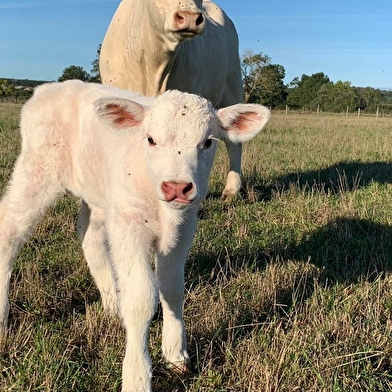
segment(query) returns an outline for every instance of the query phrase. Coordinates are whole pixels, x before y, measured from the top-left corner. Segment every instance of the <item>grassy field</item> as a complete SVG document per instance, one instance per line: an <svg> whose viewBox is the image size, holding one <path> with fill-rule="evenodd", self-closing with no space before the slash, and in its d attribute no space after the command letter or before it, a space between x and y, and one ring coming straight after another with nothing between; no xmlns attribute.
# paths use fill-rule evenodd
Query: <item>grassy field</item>
<svg viewBox="0 0 392 392"><path fill-rule="evenodd" d="M167 369L160 356L160 337L161 315L159 310L151 328L150 347L154 368L153 391L221 392L324 391L392 391L392 120L385 118L301 115L275 113L263 134L246 146L243 160L244 186L241 196L228 205L218 199L224 183L227 161L224 149L219 149L210 184L210 193L201 210L198 229L190 255L186 275L187 286L185 314L193 373L188 379L181 379ZM108 392L121 390L121 365L124 352L124 333L120 320L106 316L101 309L98 293L85 264L75 229L80 202L68 195L51 209L23 249L15 265L11 294L10 334L0 345L0 391ZM0 186L4 188L19 149L18 116L20 106L2 104L0 108Z"/></svg>

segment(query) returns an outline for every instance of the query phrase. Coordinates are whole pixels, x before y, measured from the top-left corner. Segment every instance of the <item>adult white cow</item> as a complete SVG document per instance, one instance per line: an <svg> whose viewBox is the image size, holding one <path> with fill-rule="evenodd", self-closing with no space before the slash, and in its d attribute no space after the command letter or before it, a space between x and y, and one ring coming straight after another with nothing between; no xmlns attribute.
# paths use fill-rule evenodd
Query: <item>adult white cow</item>
<svg viewBox="0 0 392 392"><path fill-rule="evenodd" d="M206 194L208 179L214 156L216 139L229 140L234 143L243 142L252 138L264 127L270 112L263 106L239 104L216 111L207 100L196 95L169 91L155 99L143 97L113 87L70 81L45 85L36 89L33 97L23 108L21 120L22 148L9 186L0 204L0 335L6 331L9 308L8 293L13 263L22 245L47 207L68 190L88 204L88 214L79 219L78 230L88 264L102 296L105 308L114 309L117 303L127 334L125 358L123 364L123 391L151 391L151 366L147 348L148 328L160 296L163 312L162 350L165 360L185 371L189 360L186 345L186 336L182 313L184 289L184 266L196 226L197 209ZM156 256L155 274L152 268L150 254L153 249Z"/></svg>
<svg viewBox="0 0 392 392"><path fill-rule="evenodd" d="M243 94L237 35L234 25L224 12L213 2L206 0L123 0L113 17L102 44L100 56L100 72L103 83L138 92L148 96L156 96L169 89L176 89L197 94L205 97L211 101L215 107L224 107L243 102ZM229 155L230 167L222 199L228 200L238 193L241 186L241 161L242 149L241 144L234 144L227 140L225 142Z"/></svg>

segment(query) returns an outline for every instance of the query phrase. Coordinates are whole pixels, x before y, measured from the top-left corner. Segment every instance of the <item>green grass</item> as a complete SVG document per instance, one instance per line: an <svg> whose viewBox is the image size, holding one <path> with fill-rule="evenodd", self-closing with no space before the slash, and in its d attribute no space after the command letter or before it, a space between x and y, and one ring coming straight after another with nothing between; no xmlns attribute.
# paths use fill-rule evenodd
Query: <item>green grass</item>
<svg viewBox="0 0 392 392"><path fill-rule="evenodd" d="M240 196L227 205L219 200L227 169L227 157L223 148L219 149L210 184L210 192L199 214L200 220L187 267L185 313L193 375L184 380L167 370L160 354L161 314L159 310L151 328L150 349L153 360L153 391L220 392L311 391L391 391L392 387L392 142L390 118L321 116L274 113L263 134L245 146L243 162L244 186ZM98 292L90 276L74 228L81 203L68 195L49 211L18 258L12 280L10 334L0 345L0 391L95 391L121 391L121 365L124 352L124 334L120 320L106 316L101 309ZM19 149L18 118L20 106L4 105L0 107L0 185L5 186Z"/></svg>

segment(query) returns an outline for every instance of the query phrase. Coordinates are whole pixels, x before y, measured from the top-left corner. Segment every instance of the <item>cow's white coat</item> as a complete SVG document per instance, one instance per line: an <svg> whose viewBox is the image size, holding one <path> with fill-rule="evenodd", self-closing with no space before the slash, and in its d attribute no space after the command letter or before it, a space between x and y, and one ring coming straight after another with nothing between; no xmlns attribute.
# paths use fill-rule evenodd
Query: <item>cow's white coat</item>
<svg viewBox="0 0 392 392"><path fill-rule="evenodd" d="M78 221L78 231L88 265L100 291L105 309L116 312L118 308L126 329L126 352L123 364L123 391L150 391L151 366L147 348L148 327L155 312L159 296L163 310L163 326L162 349L166 360L184 370L189 362L186 346L186 335L182 315L184 288L184 265L196 227L196 212L207 191L207 183L215 151L215 139L229 139L235 143L246 141L259 132L268 120L269 111L262 106L239 104L216 111L207 100L195 95L169 90L154 100L112 87L70 81L40 86L23 108L21 119L22 149L16 163L10 183L0 205L0 335L6 331L9 308L8 293L13 263L21 247L48 206L67 191L81 198L86 206ZM151 251L155 252L155 272L150 261ZM176 184L186 184L187 192L180 191ZM163 183L171 184L167 193L164 189Z"/></svg>
<svg viewBox="0 0 392 392"><path fill-rule="evenodd" d="M100 56L100 72L103 83L138 92L148 96L156 96L169 89L176 89L197 94L205 97L211 101L215 107L224 107L243 102L243 94L237 34L234 25L220 7L208 0L123 0L113 17L102 44ZM234 144L225 139L230 161L230 167L225 188L222 195L224 199L229 199L239 191L241 184L240 174L242 149L240 144ZM183 24L178 26L178 17L180 13Z"/></svg>

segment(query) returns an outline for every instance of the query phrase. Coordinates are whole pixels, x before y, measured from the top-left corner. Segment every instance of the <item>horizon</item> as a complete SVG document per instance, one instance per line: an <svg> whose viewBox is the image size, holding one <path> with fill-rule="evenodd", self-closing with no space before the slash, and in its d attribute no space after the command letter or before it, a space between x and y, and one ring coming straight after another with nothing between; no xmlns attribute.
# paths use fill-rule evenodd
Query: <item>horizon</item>
<svg viewBox="0 0 392 392"><path fill-rule="evenodd" d="M12 78L14 77L6 78L1 78L0 76L0 79L9 80L13 80L22 81L24 80L32 82L37 82L50 83L59 82L56 80L40 80L25 78ZM352 85L352 87L357 88L371 88L382 91L392 91L392 87L383 87L363 86L358 86ZM284 85L288 87L288 83ZM310 76L312 75L307 75Z"/></svg>

